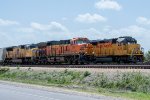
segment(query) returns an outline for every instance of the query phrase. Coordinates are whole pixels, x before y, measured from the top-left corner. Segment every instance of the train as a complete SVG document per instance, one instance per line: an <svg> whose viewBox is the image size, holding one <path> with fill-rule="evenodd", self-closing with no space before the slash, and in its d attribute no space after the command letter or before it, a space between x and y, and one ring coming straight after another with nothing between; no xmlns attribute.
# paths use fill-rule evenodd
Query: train
<svg viewBox="0 0 150 100"><path fill-rule="evenodd" d="M143 49L140 44L138 44L136 39L132 37L128 36L124 36L122 37L114 38L110 39L96 40L90 40L87 38L81 37L70 39L65 40L53 41L42 42L35 44L21 45L17 46L13 46L4 48L0 48L0 63L1 65L20 64L86 64L111 63L134 63L143 62L144 54Z"/></svg>

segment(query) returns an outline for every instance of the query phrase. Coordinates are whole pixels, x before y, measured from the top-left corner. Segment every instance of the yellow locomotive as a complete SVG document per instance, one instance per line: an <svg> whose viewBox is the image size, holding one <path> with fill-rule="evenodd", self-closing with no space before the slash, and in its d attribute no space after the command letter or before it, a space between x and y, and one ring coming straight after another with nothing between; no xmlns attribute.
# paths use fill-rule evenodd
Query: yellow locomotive
<svg viewBox="0 0 150 100"><path fill-rule="evenodd" d="M21 64L26 62L27 63L32 63L32 59L35 55L36 54L32 51L39 49L34 45L18 45L20 46L16 46L5 48L6 49L5 62L5 63L9 63L9 64L13 63L17 64Z"/></svg>
<svg viewBox="0 0 150 100"><path fill-rule="evenodd" d="M136 63L137 62L142 62L143 60L143 51L139 43L138 45L137 42L134 38L130 37L126 37L128 36L124 37L121 37L112 39L108 39L93 41L91 42L92 46L93 46L91 51L94 51L90 54L91 56L93 52L94 57L95 55L96 61L103 62L118 62L118 63L122 62L127 63L132 62Z"/></svg>

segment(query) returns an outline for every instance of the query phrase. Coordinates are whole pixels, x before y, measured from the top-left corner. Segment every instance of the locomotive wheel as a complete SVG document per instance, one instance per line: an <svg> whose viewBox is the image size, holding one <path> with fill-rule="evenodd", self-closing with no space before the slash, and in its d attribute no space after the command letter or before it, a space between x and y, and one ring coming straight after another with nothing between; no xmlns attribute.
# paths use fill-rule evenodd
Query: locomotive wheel
<svg viewBox="0 0 150 100"><path fill-rule="evenodd" d="M121 58L119 56L117 59L117 63L120 64L121 62Z"/></svg>
<svg viewBox="0 0 150 100"><path fill-rule="evenodd" d="M78 65L79 61L78 63L78 60L75 60L75 64Z"/></svg>
<svg viewBox="0 0 150 100"><path fill-rule="evenodd" d="M79 63L82 65L84 65L84 62L82 61Z"/></svg>
<svg viewBox="0 0 150 100"><path fill-rule="evenodd" d="M73 61L71 57L69 60L69 64L73 64Z"/></svg>
<svg viewBox="0 0 150 100"><path fill-rule="evenodd" d="M134 55L132 59L133 63L136 63L137 61L137 57L135 56Z"/></svg>

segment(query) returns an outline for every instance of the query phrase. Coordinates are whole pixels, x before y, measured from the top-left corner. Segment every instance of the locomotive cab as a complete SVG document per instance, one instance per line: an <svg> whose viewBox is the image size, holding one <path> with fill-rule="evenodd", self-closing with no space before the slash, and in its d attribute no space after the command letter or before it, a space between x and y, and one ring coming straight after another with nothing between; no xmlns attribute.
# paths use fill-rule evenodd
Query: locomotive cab
<svg viewBox="0 0 150 100"><path fill-rule="evenodd" d="M143 60L143 52L140 47L141 47L140 44L137 43L137 40L131 37L125 36L127 37L119 37L117 40L118 46L123 46L123 50L127 52L126 53L125 56L126 54L129 58L131 62L139 62L137 61L142 62Z"/></svg>
<svg viewBox="0 0 150 100"><path fill-rule="evenodd" d="M126 37L128 36L124 37L119 37L117 40L118 46L124 46L124 50L127 50L128 55L133 54L131 53L136 54L141 54L142 52L140 48L140 46L141 45L137 44L137 40L131 37ZM134 53L134 51L135 51L135 52Z"/></svg>
<svg viewBox="0 0 150 100"><path fill-rule="evenodd" d="M75 60L73 60L77 65L78 61L80 63L82 63L89 60L87 59L88 57L87 58L88 54L89 49L88 51L88 46L90 42L89 39L85 38L78 37L80 38L74 38L70 40L69 51L73 57L71 57Z"/></svg>
<svg viewBox="0 0 150 100"><path fill-rule="evenodd" d="M44 57L45 59L46 55L46 49L47 43L45 42L41 42L37 44L38 50L37 51L37 55L36 56L40 58Z"/></svg>
<svg viewBox="0 0 150 100"><path fill-rule="evenodd" d="M37 45L35 44L29 44L31 45L26 45L26 58L31 58L36 56Z"/></svg>
<svg viewBox="0 0 150 100"><path fill-rule="evenodd" d="M70 49L72 53L80 54L80 53L84 54L85 52L85 48L86 50L87 45L89 42L90 41L86 38L72 38L74 39L70 40L71 49Z"/></svg>
<svg viewBox="0 0 150 100"><path fill-rule="evenodd" d="M129 44L137 44L137 40L131 37L126 36L124 37L119 37L117 40L118 43Z"/></svg>
<svg viewBox="0 0 150 100"><path fill-rule="evenodd" d="M73 38L71 41L71 42L72 45L76 45L79 44L77 45L81 44L85 44L89 43L89 40L86 38Z"/></svg>

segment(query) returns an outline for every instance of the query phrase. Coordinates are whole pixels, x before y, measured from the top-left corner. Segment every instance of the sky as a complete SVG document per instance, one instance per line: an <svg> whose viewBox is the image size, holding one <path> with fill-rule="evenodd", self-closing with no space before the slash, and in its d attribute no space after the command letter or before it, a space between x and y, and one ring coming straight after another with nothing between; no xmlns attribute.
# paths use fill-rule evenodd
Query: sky
<svg viewBox="0 0 150 100"><path fill-rule="evenodd" d="M53 40L57 40L70 39L76 37L86 37L90 39L105 39L114 38L122 36L131 36L136 39L146 51L150 50L150 15L149 11L150 7L150 0L0 0L0 48L4 47L20 45L21 44L28 44L41 42Z"/></svg>

